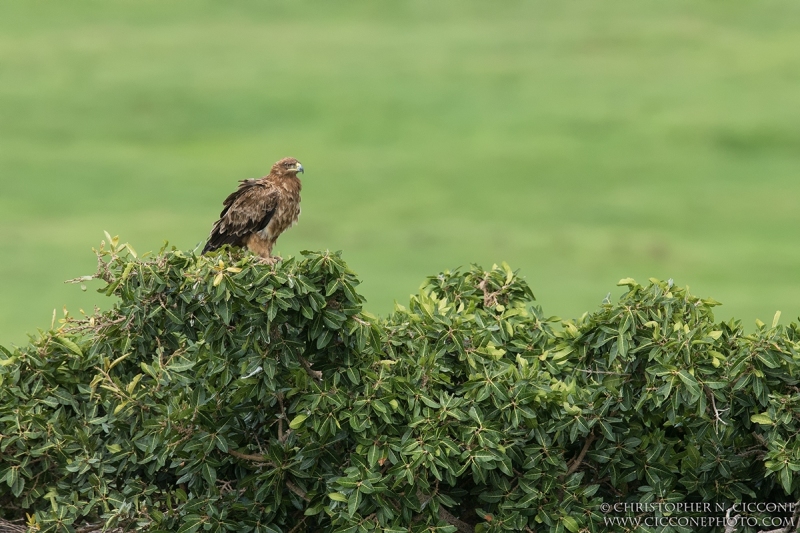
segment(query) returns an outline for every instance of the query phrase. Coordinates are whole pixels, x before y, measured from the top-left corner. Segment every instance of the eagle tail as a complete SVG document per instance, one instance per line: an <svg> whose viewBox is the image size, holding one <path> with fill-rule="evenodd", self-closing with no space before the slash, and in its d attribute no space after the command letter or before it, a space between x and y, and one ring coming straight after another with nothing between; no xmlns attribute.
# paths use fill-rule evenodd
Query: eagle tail
<svg viewBox="0 0 800 533"><path fill-rule="evenodd" d="M209 240L205 245L201 253L201 255L203 255L210 251L214 251L219 247L213 245L210 239Z"/></svg>
<svg viewBox="0 0 800 533"><path fill-rule="evenodd" d="M202 254L219 249L224 245L227 244L234 246L243 246L245 243L242 236L228 233L221 231L218 226L219 221L213 228L208 240L203 249Z"/></svg>

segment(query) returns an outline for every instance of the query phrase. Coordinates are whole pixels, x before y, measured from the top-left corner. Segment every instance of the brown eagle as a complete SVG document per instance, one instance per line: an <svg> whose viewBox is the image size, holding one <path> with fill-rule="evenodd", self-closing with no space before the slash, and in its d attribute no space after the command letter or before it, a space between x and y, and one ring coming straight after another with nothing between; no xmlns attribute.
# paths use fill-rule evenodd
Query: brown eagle
<svg viewBox="0 0 800 533"><path fill-rule="evenodd" d="M215 250L226 244L239 247L245 247L262 257L264 262L272 264L281 258L271 256L272 248L281 233L296 223L300 214L300 200L301 182L296 174L304 172L303 166L294 158L284 158L275 163L267 176L257 179L242 180L237 190L228 196L223 203L224 207L218 220L214 223L211 233L202 253Z"/></svg>

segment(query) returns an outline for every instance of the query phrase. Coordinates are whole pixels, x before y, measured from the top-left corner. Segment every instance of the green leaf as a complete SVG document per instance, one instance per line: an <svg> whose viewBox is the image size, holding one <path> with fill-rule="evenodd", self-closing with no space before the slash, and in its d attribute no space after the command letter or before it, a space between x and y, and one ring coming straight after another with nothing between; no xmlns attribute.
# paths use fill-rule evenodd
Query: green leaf
<svg viewBox="0 0 800 533"><path fill-rule="evenodd" d="M59 343L72 352L76 355L83 356L83 352L76 343L69 339L64 337L56 337L57 342Z"/></svg>
<svg viewBox="0 0 800 533"><path fill-rule="evenodd" d="M115 454L119 453L122 451L122 447L118 444L109 444L105 446L107 447L106 448L110 453Z"/></svg>
<svg viewBox="0 0 800 533"><path fill-rule="evenodd" d="M216 469L211 466L208 462L205 462L202 467L202 475L205 480L210 486L214 486L217 478L216 473Z"/></svg>
<svg viewBox="0 0 800 533"><path fill-rule="evenodd" d="M792 490L791 491L793 477L789 468L785 467L780 470L780 476L779 474L781 484L784 490L788 494L790 494Z"/></svg>
<svg viewBox="0 0 800 533"><path fill-rule="evenodd" d="M182 524L179 529L177 533L194 533L199 529L202 524L200 515L195 514L190 514L185 516Z"/></svg>
<svg viewBox="0 0 800 533"><path fill-rule="evenodd" d="M193 369L197 362L186 359L178 359L167 366L166 369L171 372L183 372Z"/></svg>
<svg viewBox="0 0 800 533"><path fill-rule="evenodd" d="M292 429L296 430L302 427L304 422L308 417L309 416L305 414L301 414L299 415L298 415L290 422L289 427Z"/></svg>
<svg viewBox="0 0 800 533"><path fill-rule="evenodd" d="M750 417L751 422L763 425L773 425L774 421L765 413L761 414L755 414Z"/></svg>
<svg viewBox="0 0 800 533"><path fill-rule="evenodd" d="M561 519L563 523L565 528L572 533L576 533L579 531L580 527L577 521L573 518L569 516L562 516Z"/></svg>
<svg viewBox="0 0 800 533"><path fill-rule="evenodd" d="M692 401L696 401L700 397L701 391L700 385L698 383L695 378L684 369L683 369L677 374L686 387L692 397Z"/></svg>
<svg viewBox="0 0 800 533"><path fill-rule="evenodd" d="M360 491L356 490L351 493L348 499L348 516L353 517L357 511L361 501L361 495Z"/></svg>
<svg viewBox="0 0 800 533"><path fill-rule="evenodd" d="M369 447L367 458L370 467L374 467L378 462L381 457L380 449L375 445Z"/></svg>
<svg viewBox="0 0 800 533"><path fill-rule="evenodd" d="M22 493L24 489L25 485L25 479L22 477L18 477L15 481L11 488L11 492L13 496L18 498Z"/></svg>

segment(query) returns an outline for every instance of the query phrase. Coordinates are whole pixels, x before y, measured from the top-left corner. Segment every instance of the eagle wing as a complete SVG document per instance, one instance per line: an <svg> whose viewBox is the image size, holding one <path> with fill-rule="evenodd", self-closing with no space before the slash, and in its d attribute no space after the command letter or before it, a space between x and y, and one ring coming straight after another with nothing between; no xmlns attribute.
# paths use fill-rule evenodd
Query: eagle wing
<svg viewBox="0 0 800 533"><path fill-rule="evenodd" d="M213 226L211 233L202 253L218 249L225 244L236 246L244 246L248 237L253 233L263 230L271 220L277 209L280 198L280 193L276 188L261 180L243 180L236 191L228 196L223 203L224 207L217 222Z"/></svg>

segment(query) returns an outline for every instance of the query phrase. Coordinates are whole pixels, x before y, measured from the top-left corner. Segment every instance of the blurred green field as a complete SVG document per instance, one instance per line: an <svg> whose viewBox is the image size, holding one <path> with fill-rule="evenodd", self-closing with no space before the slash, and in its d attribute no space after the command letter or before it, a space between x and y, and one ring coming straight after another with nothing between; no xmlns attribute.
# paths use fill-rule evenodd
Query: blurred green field
<svg viewBox="0 0 800 533"><path fill-rule="evenodd" d="M459 0L382 2L132 1L24 1L0 5L0 344L25 342L27 332L49 326L53 309L109 305L101 295L62 282L95 271L92 251L108 229L141 252L158 249L165 240L187 250L201 244L237 180L264 175L274 160L291 154L306 166L301 222L280 238L277 248L284 257L306 249L338 249L362 279L369 310L385 315L395 300L404 304L426 276L461 265L506 261L526 277L547 313L573 317L595 308L622 277L666 277L725 303L716 316L769 321L778 309L786 320L800 315L800 38L797 26L800 4L793 0L743 1L488 2Z"/></svg>

